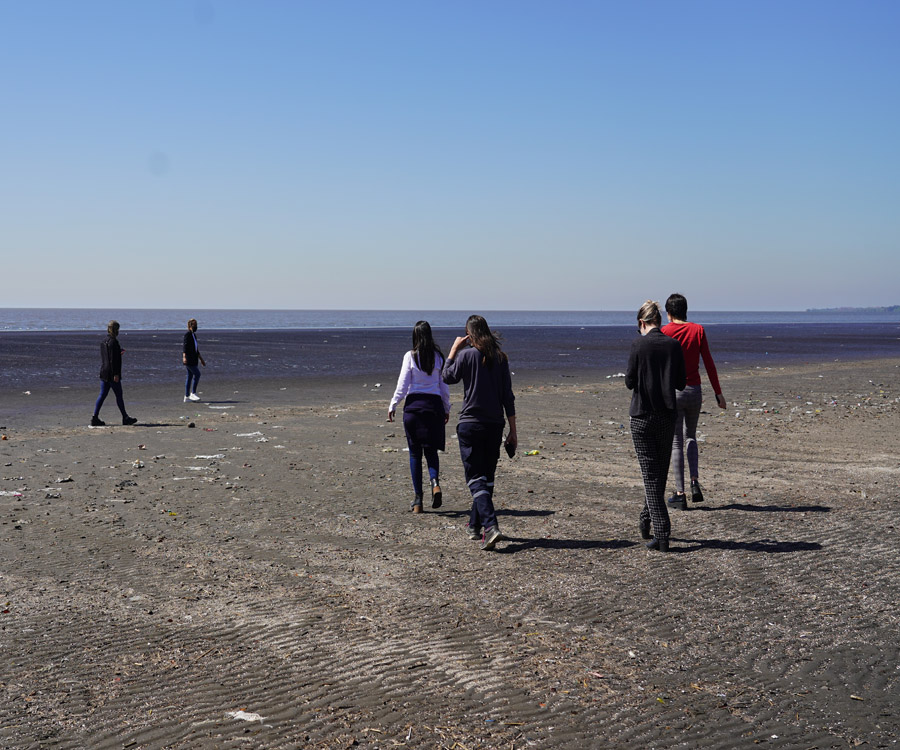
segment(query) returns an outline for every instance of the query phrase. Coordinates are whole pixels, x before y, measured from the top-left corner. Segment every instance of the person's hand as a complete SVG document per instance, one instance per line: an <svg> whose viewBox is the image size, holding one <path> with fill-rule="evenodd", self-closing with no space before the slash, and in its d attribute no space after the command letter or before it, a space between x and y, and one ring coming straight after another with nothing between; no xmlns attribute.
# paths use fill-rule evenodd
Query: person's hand
<svg viewBox="0 0 900 750"><path fill-rule="evenodd" d="M727 408L727 404L722 393L718 393L716 396L716 401L718 406L723 410Z"/></svg>
<svg viewBox="0 0 900 750"><path fill-rule="evenodd" d="M457 337L452 345L451 350L448 356L448 359L453 359L455 355L458 350L464 348L470 344L470 340L468 335L466 335L461 337Z"/></svg>
<svg viewBox="0 0 900 750"><path fill-rule="evenodd" d="M205 368L206 364L205 361L201 356L200 358L200 362Z"/></svg>
<svg viewBox="0 0 900 750"><path fill-rule="evenodd" d="M518 442L517 437L517 433L511 431L504 442L504 446L509 446L513 451L517 448Z"/></svg>
<svg viewBox="0 0 900 750"><path fill-rule="evenodd" d="M395 411L393 410L392 410L388 412L388 416L387 421L390 422L394 422Z"/></svg>
<svg viewBox="0 0 900 750"><path fill-rule="evenodd" d="M444 423L445 425L449 422L450 416L450 414L446 412L445 417Z"/></svg>
<svg viewBox="0 0 900 750"><path fill-rule="evenodd" d="M113 382L118 383L120 379L120 377L118 376L114 376L113 378Z"/></svg>

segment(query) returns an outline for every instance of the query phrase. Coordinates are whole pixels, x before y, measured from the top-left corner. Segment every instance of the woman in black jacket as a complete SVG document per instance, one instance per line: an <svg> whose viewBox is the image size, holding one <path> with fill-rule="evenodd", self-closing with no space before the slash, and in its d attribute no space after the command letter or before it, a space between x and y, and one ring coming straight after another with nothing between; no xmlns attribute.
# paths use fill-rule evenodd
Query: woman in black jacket
<svg viewBox="0 0 900 750"><path fill-rule="evenodd" d="M647 544L648 549L667 552L669 547L670 522L664 499L677 411L675 391L685 389L686 373L683 354L680 343L660 332L661 315L658 304L648 299L637 313L638 326L641 336L632 344L625 380L626 386L633 391L629 412L632 437L641 470L645 491L645 502L640 515L639 525L641 538L651 540ZM655 537L650 536L651 518Z"/></svg>
<svg viewBox="0 0 900 750"><path fill-rule="evenodd" d="M117 339L120 327L118 321L112 320L108 323L107 336L100 346L101 356L101 368L100 372L101 386L100 393L95 405L94 413L91 419L91 426L105 426L104 422L99 419L99 412L110 390L115 394L117 405L122 415L123 426L135 424L138 420L128 415L125 408L122 391L121 380L122 356L124 352Z"/></svg>

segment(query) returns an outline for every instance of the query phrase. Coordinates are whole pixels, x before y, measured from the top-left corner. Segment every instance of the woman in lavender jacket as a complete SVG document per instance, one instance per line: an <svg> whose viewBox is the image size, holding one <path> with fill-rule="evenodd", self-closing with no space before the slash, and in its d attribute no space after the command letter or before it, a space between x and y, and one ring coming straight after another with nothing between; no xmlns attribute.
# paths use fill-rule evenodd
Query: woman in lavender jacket
<svg viewBox="0 0 900 750"><path fill-rule="evenodd" d="M422 465L423 453L427 464L431 484L432 508L439 508L442 503L442 493L439 483L439 465L438 450L445 450L445 426L448 421L451 407L448 387L440 377L445 357L434 342L430 325L427 321L418 321L413 330L413 349L405 354L394 395L389 406L388 421L393 423L397 405L405 398L403 421L410 453L410 468L414 492L414 498L410 508L415 513L421 513L423 504Z"/></svg>

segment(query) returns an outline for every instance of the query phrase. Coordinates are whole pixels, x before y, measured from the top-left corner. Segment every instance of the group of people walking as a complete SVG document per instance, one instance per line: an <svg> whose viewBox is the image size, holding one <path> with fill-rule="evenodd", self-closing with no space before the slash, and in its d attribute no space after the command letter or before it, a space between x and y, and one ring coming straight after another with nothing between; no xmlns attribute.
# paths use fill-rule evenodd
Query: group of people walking
<svg viewBox="0 0 900 750"><path fill-rule="evenodd" d="M398 382L389 407L388 420L392 422L399 402L405 399L403 420L410 454L410 465L414 494L411 511L422 513L422 458L424 454L430 476L433 508L441 507L442 499L439 478L438 450L444 450L446 425L450 414L449 384L463 383L463 401L456 430L466 481L472 500L466 531L470 538L482 541L482 549L491 551L502 538L493 503L494 481L502 443L511 457L517 448L515 403L507 354L503 352L498 338L481 315L473 315L467 320L465 334L456 338L445 360L434 340L429 322L419 321L413 329L413 349L405 354ZM510 428L504 440L503 434L507 420Z"/></svg>
<svg viewBox="0 0 900 750"><path fill-rule="evenodd" d="M445 427L450 417L451 405L448 385L463 382L463 401L456 430L465 478L472 501L465 533L473 540L480 540L482 549L492 550L502 538L493 502L496 471L502 445L512 458L518 445L515 404L508 358L498 338L481 315L469 316L464 335L456 337L446 358L434 339L429 322L417 321L412 334L412 349L404 355L398 382L388 410L388 420L393 423L399 403L404 400L403 423L409 449L409 463L413 488L412 513L424 512L423 459L428 469L432 509L442 507L439 452L445 450ZM671 526L667 507L687 509L683 458L687 455L692 502L703 502L696 432L702 403L699 363L702 359L719 408L727 408L703 327L687 320L687 300L680 294L672 294L665 304L668 323L663 326L659 304L648 299L636 313L640 336L632 344L624 382L632 392L629 414L632 437L646 493L639 517L639 532L648 549L668 552ZM113 392L125 426L138 422L126 412L121 382L123 349L118 341L119 323L111 319L101 349L100 389L90 426L105 426L98 416L109 391ZM184 402L200 401L197 390L201 374L199 365L206 365L197 340L197 319L189 319L183 341L182 362L186 369ZM675 492L666 502L665 493L670 463L675 473Z"/></svg>
<svg viewBox="0 0 900 750"><path fill-rule="evenodd" d="M121 382L122 374L122 355L125 351L121 346L118 340L121 325L115 320L109 320L106 337L100 346L101 360L100 378L101 388L90 423L92 427L106 426L99 416L102 405L111 389L115 395L116 402L122 416L122 425L133 425L138 421L135 417L129 416L125 407ZM184 402L199 401L197 389L201 374L198 364L207 365L200 352L196 333L198 325L196 318L191 318L186 325L188 329L183 338L183 349L182 358L186 371L185 391Z"/></svg>
<svg viewBox="0 0 900 750"><path fill-rule="evenodd" d="M442 506L438 451L443 451L451 406L448 385L463 381L464 397L456 429L465 477L472 500L466 531L470 539L482 541L482 549L492 550L502 538L493 503L494 481L502 444L512 458L518 444L515 409L508 359L484 318L474 314L467 319L465 335L456 338L446 359L434 340L429 322L419 321L413 329L413 348L404 355L397 386L389 405L388 420L393 422L398 404L405 399L403 421L410 454L409 459L414 495L410 508L415 514L423 512L422 460L424 455L431 483L432 509ZM699 362L702 357L719 408L727 408L703 327L687 320L687 301L683 295L673 293L666 302L667 325L663 326L659 304L648 299L636 313L640 336L632 345L624 379L632 394L629 412L632 437L644 484L645 498L639 517L639 532L648 549L668 552L671 527L667 506L685 511L684 457L687 453L692 502L703 502L696 431L702 402ZM670 463L674 466L675 492L666 502L665 493ZM507 420L510 428L504 440L503 434Z"/></svg>

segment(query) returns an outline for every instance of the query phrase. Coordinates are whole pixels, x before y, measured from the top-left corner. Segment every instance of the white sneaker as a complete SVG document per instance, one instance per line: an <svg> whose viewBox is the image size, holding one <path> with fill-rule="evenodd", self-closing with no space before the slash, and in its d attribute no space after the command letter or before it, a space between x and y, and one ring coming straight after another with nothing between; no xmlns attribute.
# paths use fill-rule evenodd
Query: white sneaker
<svg viewBox="0 0 900 750"><path fill-rule="evenodd" d="M191 393L189 397L188 398L192 401L201 401L200 397L195 394L197 393Z"/></svg>
<svg viewBox="0 0 900 750"><path fill-rule="evenodd" d="M183 399L186 404L189 400L188 396L185 396L184 399Z"/></svg>

